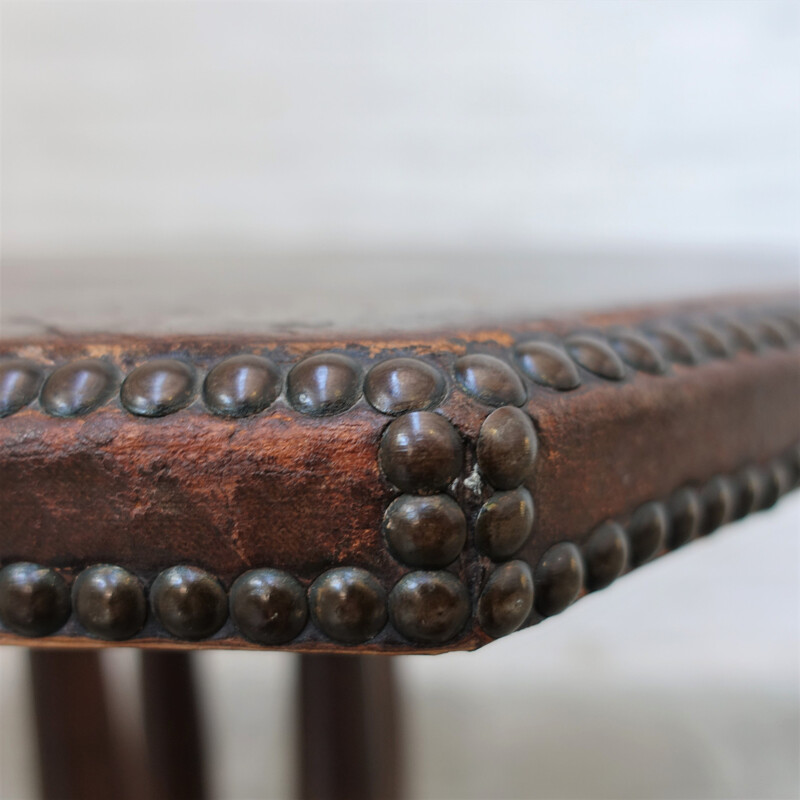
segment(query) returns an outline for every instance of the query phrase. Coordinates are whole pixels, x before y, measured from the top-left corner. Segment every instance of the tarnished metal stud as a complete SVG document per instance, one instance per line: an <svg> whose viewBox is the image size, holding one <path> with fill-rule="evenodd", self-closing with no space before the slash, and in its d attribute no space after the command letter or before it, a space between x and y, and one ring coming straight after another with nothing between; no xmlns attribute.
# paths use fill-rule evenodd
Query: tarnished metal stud
<svg viewBox="0 0 800 800"><path fill-rule="evenodd" d="M535 597L534 602L537 611L543 616L552 616L561 612L576 600L582 588L584 580L584 567L580 550L571 542L562 542L549 548L542 557L535 569L534 574Z"/></svg>
<svg viewBox="0 0 800 800"><path fill-rule="evenodd" d="M195 378L193 369L185 362L174 359L156 359L145 363L134 369L124 380L121 390L121 400L126 409L134 414L149 417L161 417L178 411L191 403L194 395Z"/></svg>
<svg viewBox="0 0 800 800"><path fill-rule="evenodd" d="M446 391L446 383L443 375L436 367L422 360L406 357L389 359L379 363L370 369L365 380L364 391L367 401L380 413L396 415L411 411L428 410L437 406L442 400Z"/></svg>
<svg viewBox="0 0 800 800"><path fill-rule="evenodd" d="M493 638L498 638L509 634L518 629L530 615L533 606L534 588L533 578L528 564L523 561L515 560L497 567L490 576L478 601L478 618L481 626L486 633Z"/></svg>
<svg viewBox="0 0 800 800"><path fill-rule="evenodd" d="M667 529L667 518L665 508L661 503L649 502L639 507L632 516L628 526L628 534L630 543L631 561L632 566L639 566L653 557L665 544Z"/></svg>
<svg viewBox="0 0 800 800"><path fill-rule="evenodd" d="M63 365L52 372L41 389L40 402L45 411L54 416L66 417L84 414L94 410L108 401L115 394L119 381L119 376L116 368L107 362L99 359L80 359Z"/></svg>
<svg viewBox="0 0 800 800"><path fill-rule="evenodd" d="M358 644L372 638L380 632L387 620L386 593L378 580L366 570L355 567L338 567L325 572L314 581L309 591L309 604L312 617L319 628L332 639L347 644Z"/></svg>
<svg viewBox="0 0 800 800"><path fill-rule="evenodd" d="M244 354L225 359L217 364L208 372L203 385L203 396L206 406L214 413L222 416L243 417L259 413L269 407L280 394L282 382L280 371L274 363L268 359L253 355Z"/></svg>
<svg viewBox="0 0 800 800"><path fill-rule="evenodd" d="M37 396L42 379L42 369L36 364L30 361L19 359L0 362L0 418L8 416L23 408L34 400Z"/></svg>
<svg viewBox="0 0 800 800"><path fill-rule="evenodd" d="M402 490L407 492L438 491L447 487L460 473L463 461L463 447L460 437L451 423L439 414L422 411L405 414L392 422L383 434L379 450L379 462L388 480Z"/></svg>
<svg viewBox="0 0 800 800"><path fill-rule="evenodd" d="M783 460L787 468L790 482L789 489L793 488L800 484L800 443L789 449L783 456Z"/></svg>
<svg viewBox="0 0 800 800"><path fill-rule="evenodd" d="M658 375L664 374L667 370L667 364L665 360L655 347L643 336L631 331L622 331L610 336L610 343L622 359L630 366L637 370L651 374Z"/></svg>
<svg viewBox="0 0 800 800"><path fill-rule="evenodd" d="M756 332L751 329L749 325L737 318L727 316L721 319L720 323L724 328L728 334L729 341L736 350L754 353L758 351L760 346L758 340Z"/></svg>
<svg viewBox="0 0 800 800"><path fill-rule="evenodd" d="M538 445L536 433L530 418L526 413L516 407L506 406L493 411L484 421L480 430L477 442L477 457L480 470L490 484L496 489L507 490L519 487L528 476L536 457Z"/></svg>
<svg viewBox="0 0 800 800"><path fill-rule="evenodd" d="M534 340L521 343L515 348L516 356L524 373L540 385L563 391L575 389L581 385L580 375L573 361L564 350L548 342Z"/></svg>
<svg viewBox="0 0 800 800"><path fill-rule="evenodd" d="M585 569L585 583L587 590L594 591L606 588L624 572L628 564L629 552L628 540L622 527L617 522L609 521L602 524L594 530L582 547L582 552Z"/></svg>
<svg viewBox="0 0 800 800"><path fill-rule="evenodd" d="M701 508L698 493L692 488L684 487L673 493L667 504L667 513L668 521L666 541L666 546L671 549L675 549L696 538L700 534Z"/></svg>
<svg viewBox="0 0 800 800"><path fill-rule="evenodd" d="M514 369L502 360L486 354L468 354L457 359L454 366L456 381L465 392L486 405L495 406L511 405L520 407L526 400L526 391L521 379Z"/></svg>
<svg viewBox="0 0 800 800"><path fill-rule="evenodd" d="M437 494L425 496L403 495L392 502L384 514L383 529L390 551L400 561L415 567L440 568L452 563L460 554L466 540L466 519L459 505L449 495Z"/></svg>
<svg viewBox="0 0 800 800"><path fill-rule="evenodd" d="M475 525L475 540L478 551L495 561L504 561L512 557L524 544L530 536L534 520L534 505L530 494L524 487L514 490L497 492L489 498L479 511Z"/></svg>
<svg viewBox="0 0 800 800"><path fill-rule="evenodd" d="M605 341L594 335L583 334L570 336L566 341L566 346L569 353L578 364L593 373L605 379L618 381L624 379L626 372L624 364L613 348Z"/></svg>
<svg viewBox="0 0 800 800"><path fill-rule="evenodd" d="M792 309L778 309L773 313L774 318L784 325L786 330L791 333L795 340L800 339L800 314L796 308Z"/></svg>
<svg viewBox="0 0 800 800"><path fill-rule="evenodd" d="M251 570L243 574L232 585L229 596L230 614L237 628L251 641L267 645L280 645L292 640L303 630L307 621L308 609L305 591L295 578L282 570L264 568Z"/></svg>
<svg viewBox="0 0 800 800"><path fill-rule="evenodd" d="M702 535L707 535L732 519L734 510L734 500L731 482L723 476L715 476L702 489L700 493L701 507L701 526L700 531Z"/></svg>
<svg viewBox="0 0 800 800"><path fill-rule="evenodd" d="M757 322L757 326L761 341L768 346L784 349L790 347L794 338L791 331L780 319L776 319L769 317L764 317Z"/></svg>
<svg viewBox="0 0 800 800"><path fill-rule="evenodd" d="M673 362L688 366L696 365L704 359L692 341L674 327L667 325L659 325L649 330L648 334L657 341L666 357Z"/></svg>
<svg viewBox="0 0 800 800"><path fill-rule="evenodd" d="M791 475L790 471L781 459L773 459L762 469L762 485L763 491L758 510L765 510L774 506L781 497L788 492L791 487Z"/></svg>
<svg viewBox="0 0 800 800"><path fill-rule="evenodd" d="M467 590L463 583L452 573L443 571L431 572L421 571L407 574L392 589L389 599L389 613L394 626L406 639L423 644L442 644L454 638L464 627L470 615L470 605Z"/></svg>
<svg viewBox="0 0 800 800"><path fill-rule="evenodd" d="M150 600L154 614L168 632L179 638L189 640L200 640L211 636L221 628L227 617L227 603L224 589L216 578L198 567L181 565L168 568L158 575L150 590Z"/></svg>
<svg viewBox="0 0 800 800"><path fill-rule="evenodd" d="M126 640L139 632L145 623L147 607L143 586L137 578L122 567L114 565L95 565L82 571L73 585L72 596L76 616L83 627L93 635L108 640Z"/></svg>
<svg viewBox="0 0 800 800"><path fill-rule="evenodd" d="M718 359L730 358L733 354L733 349L731 344L723 332L709 324L699 322L689 323L687 327L690 332L695 338L704 353L712 358L720 358Z"/></svg>
<svg viewBox="0 0 800 800"><path fill-rule="evenodd" d="M731 513L731 519L738 520L760 509L766 491L764 470L751 466L742 470L733 478L731 483L733 491L733 505Z"/></svg>
<svg viewBox="0 0 800 800"><path fill-rule="evenodd" d="M760 490L757 496L754 510L761 511L771 508L776 504L780 496L780 486L775 474L770 469L768 466L754 468L754 472L758 477Z"/></svg>
<svg viewBox="0 0 800 800"><path fill-rule="evenodd" d="M791 467L784 458L779 457L771 460L768 470L774 477L773 478L778 485L779 492L779 497L782 497L790 491L793 487L793 473Z"/></svg>
<svg viewBox="0 0 800 800"><path fill-rule="evenodd" d="M294 409L311 416L327 416L342 413L355 404L360 395L360 367L351 357L335 353L322 353L303 359L290 371L287 381L287 398Z"/></svg>
<svg viewBox="0 0 800 800"><path fill-rule="evenodd" d="M5 627L17 634L28 637L39 637L54 633L66 623L70 613L70 599L69 590L63 578L54 570L37 564L26 562L18 562L6 566L0 572L0 620Z"/></svg>

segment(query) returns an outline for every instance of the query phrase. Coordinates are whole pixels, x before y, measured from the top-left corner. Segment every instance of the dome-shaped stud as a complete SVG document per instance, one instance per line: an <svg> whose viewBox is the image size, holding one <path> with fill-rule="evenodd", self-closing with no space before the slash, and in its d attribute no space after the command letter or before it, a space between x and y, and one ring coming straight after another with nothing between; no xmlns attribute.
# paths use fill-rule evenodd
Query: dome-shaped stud
<svg viewBox="0 0 800 800"><path fill-rule="evenodd" d="M443 374L434 366L419 359L401 357L386 360L377 364L371 368L365 380L364 391L367 401L378 411L385 414L397 415L411 411L421 411L435 408L442 400L446 391L446 384Z"/></svg>
<svg viewBox="0 0 800 800"><path fill-rule="evenodd" d="M72 594L74 609L79 622L90 633L103 639L120 641L131 638L143 628L147 613L147 606L143 586L135 576L121 567L113 565L95 565L82 571L73 585Z"/></svg>
<svg viewBox="0 0 800 800"><path fill-rule="evenodd" d="M655 340L668 360L674 363L690 366L700 363L703 359L702 355L697 347L689 338L672 326L666 325L659 325L649 330L648 335Z"/></svg>
<svg viewBox="0 0 800 800"><path fill-rule="evenodd" d="M54 570L37 564L26 562L18 562L7 566L0 570L0 621L8 629L22 636L37 637L53 634L65 624L70 614L70 599L69 590L64 580Z"/></svg>
<svg viewBox="0 0 800 800"><path fill-rule="evenodd" d="M21 359L15 359L0 362L0 418L8 416L20 410L33 401L37 396L42 379L42 369L35 363Z"/></svg>
<svg viewBox="0 0 800 800"><path fill-rule="evenodd" d="M800 486L800 443L784 453L782 458L787 468L789 479L789 489Z"/></svg>
<svg viewBox="0 0 800 800"><path fill-rule="evenodd" d="M530 417L523 411L515 407L506 406L493 411L484 421L480 430L477 442L477 458L479 467L488 482L496 489L505 490L515 489L521 485L528 476L536 457L538 446L536 433Z"/></svg>
<svg viewBox="0 0 800 800"><path fill-rule="evenodd" d="M540 560L534 571L535 603L536 610L543 616L552 616L561 612L576 600L583 586L584 578L584 567L580 551L575 545L569 542L561 542L548 549Z"/></svg>
<svg viewBox="0 0 800 800"><path fill-rule="evenodd" d="M731 513L731 520L738 520L760 509L762 501L765 495L765 477L762 470L752 465L743 469L732 479L731 484L733 492L733 505Z"/></svg>
<svg viewBox="0 0 800 800"><path fill-rule="evenodd" d="M268 359L254 355L243 354L226 359L217 364L208 372L203 385L203 397L206 405L214 414L239 418L259 413L269 407L280 394L282 382L280 371L276 365Z"/></svg>
<svg viewBox="0 0 800 800"><path fill-rule="evenodd" d="M191 404L194 394L195 378L193 369L185 362L175 359L156 359L145 363L136 368L126 377L121 389L121 400L126 409L136 415L148 417L161 417L178 411Z"/></svg>
<svg viewBox="0 0 800 800"><path fill-rule="evenodd" d="M771 508L778 502L781 492L780 478L772 468L770 464L758 469L761 482L761 493L758 502L758 510L766 510Z"/></svg>
<svg viewBox="0 0 800 800"><path fill-rule="evenodd" d="M700 493L701 511L701 520L700 531L701 535L709 534L732 519L734 510L734 497L731 482L723 476L715 476L702 489Z"/></svg>
<svg viewBox="0 0 800 800"><path fill-rule="evenodd" d="M768 468L768 472L773 476L773 480L777 483L779 498L787 494L794 486L794 473L791 465L783 456L772 459Z"/></svg>
<svg viewBox="0 0 800 800"><path fill-rule="evenodd" d="M654 346L643 335L630 331L620 331L609 338L612 346L622 359L630 366L639 371L655 375L664 374L667 370L667 362Z"/></svg>
<svg viewBox="0 0 800 800"><path fill-rule="evenodd" d="M499 638L507 635L518 629L530 615L533 606L534 594L533 578L528 564L518 559L497 567L490 576L481 594L478 604L478 617L480 625L487 634L493 638Z"/></svg>
<svg viewBox="0 0 800 800"><path fill-rule="evenodd" d="M786 330L791 333L795 340L800 339L800 313L795 309L778 309L773 314L774 318L784 325Z"/></svg>
<svg viewBox="0 0 800 800"><path fill-rule="evenodd" d="M249 571L237 578L230 590L229 602L230 614L237 628L251 641L266 645L279 645L291 641L302 631L307 622L308 608L304 589L296 579L284 571L264 568Z"/></svg>
<svg viewBox="0 0 800 800"><path fill-rule="evenodd" d="M526 489L520 488L515 490L495 492L483 505L478 514L475 525L475 540L478 551L495 561L504 561L510 558L525 544L531 533L534 520L534 509L532 497Z"/></svg>
<svg viewBox="0 0 800 800"><path fill-rule="evenodd" d="M227 617L227 601L224 589L216 578L200 568L182 565L169 568L160 573L152 585L150 592L151 605L155 615L167 631L180 639L198 640L210 637L222 627Z"/></svg>
<svg viewBox="0 0 800 800"><path fill-rule="evenodd" d="M565 351L559 347L544 341L533 340L521 343L515 348L515 354L523 372L540 385L563 391L575 389L581 385L580 375L575 364Z"/></svg>
<svg viewBox="0 0 800 800"><path fill-rule="evenodd" d="M434 572L421 571L407 574L392 589L389 599L389 613L394 627L407 639L422 644L442 644L454 638L464 627L470 615L469 597L465 585L451 572L440 571Z"/></svg>
<svg viewBox="0 0 800 800"><path fill-rule="evenodd" d="M415 567L438 568L447 566L459 556L465 544L467 525L463 511L451 497L442 494L423 496L403 495L392 502L384 514L383 529L390 551L399 561Z"/></svg>
<svg viewBox="0 0 800 800"><path fill-rule="evenodd" d="M613 348L605 341L596 336L586 334L584 335L575 335L568 338L566 342L567 351L578 364L594 374L606 379L617 381L624 379L626 372L624 364Z"/></svg>
<svg viewBox="0 0 800 800"><path fill-rule="evenodd" d="M684 487L673 493L668 502L667 507L668 526L666 541L666 546L671 549L675 549L696 538L700 534L701 511L700 501L696 491L688 487Z"/></svg>
<svg viewBox="0 0 800 800"><path fill-rule="evenodd" d="M719 329L710 324L699 322L688 323L687 329L694 338L702 351L708 356L715 359L723 359L730 358L733 354L733 348L729 340L723 332Z"/></svg>
<svg viewBox="0 0 800 800"><path fill-rule="evenodd" d="M628 534L630 545L631 565L639 566L649 560L665 545L667 529L667 515L663 504L655 502L649 502L639 507L632 516L628 526Z"/></svg>
<svg viewBox="0 0 800 800"><path fill-rule="evenodd" d="M773 318L769 316L763 316L756 324L757 329L760 340L767 346L783 349L788 348L792 343L794 338L791 332L781 320Z"/></svg>
<svg viewBox="0 0 800 800"><path fill-rule="evenodd" d="M457 359L454 366L455 378L460 387L468 394L484 404L497 407L505 405L520 406L526 401L527 393L521 379L514 369L502 360L486 354L468 354Z"/></svg>
<svg viewBox="0 0 800 800"><path fill-rule="evenodd" d="M721 319L719 323L726 333L729 342L732 346L734 350L753 353L757 352L760 348L756 332L751 327L741 320L735 317L728 316Z"/></svg>
<svg viewBox="0 0 800 800"><path fill-rule="evenodd" d="M364 642L378 634L385 625L387 620L386 593L378 580L366 570L355 567L339 567L328 571L316 579L309 590L309 603L312 617L319 628L332 639L347 644L356 644Z"/></svg>
<svg viewBox="0 0 800 800"><path fill-rule="evenodd" d="M41 389L40 402L45 411L54 416L64 417L75 416L87 413L106 403L115 393L120 379L116 368L107 362L99 359L80 359L63 365L52 372Z"/></svg>
<svg viewBox="0 0 800 800"><path fill-rule="evenodd" d="M407 492L438 491L447 487L460 473L463 462L463 447L460 437L451 423L439 414L422 411L405 414L392 422L383 434L379 450L379 459L381 467L388 480L400 489Z"/></svg>
<svg viewBox="0 0 800 800"><path fill-rule="evenodd" d="M287 396L290 403L297 411L312 416L327 416L342 413L354 405L360 396L360 369L357 363L350 357L335 353L322 353L303 359L289 373L287 384Z"/></svg>
<svg viewBox="0 0 800 800"><path fill-rule="evenodd" d="M582 548L582 552L585 569L585 584L588 591L595 591L605 588L615 581L625 570L628 564L629 554L629 544L623 528L617 522L609 521L602 524L592 532Z"/></svg>
<svg viewBox="0 0 800 800"><path fill-rule="evenodd" d="M759 510L765 510L775 505L779 499L791 489L791 471L781 458L775 458L765 465L762 471L762 481L763 491Z"/></svg>

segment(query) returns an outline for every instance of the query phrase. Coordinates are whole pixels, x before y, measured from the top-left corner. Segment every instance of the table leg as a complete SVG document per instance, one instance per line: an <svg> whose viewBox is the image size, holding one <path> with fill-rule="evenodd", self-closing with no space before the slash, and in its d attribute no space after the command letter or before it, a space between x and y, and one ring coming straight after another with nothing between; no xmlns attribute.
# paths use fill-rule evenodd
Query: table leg
<svg viewBox="0 0 800 800"><path fill-rule="evenodd" d="M378 656L304 655L300 657L299 739L298 770L299 794L302 800L397 800L402 794L401 732L393 658Z"/></svg>
<svg viewBox="0 0 800 800"><path fill-rule="evenodd" d="M197 701L193 666L190 653L153 650L141 652L143 711L150 775L153 788L153 800L204 800L208 795L204 766L201 719Z"/></svg>
<svg viewBox="0 0 800 800"><path fill-rule="evenodd" d="M41 795L46 800L104 800L126 797L118 742L112 731L99 655L93 651L67 651L35 649L29 651L29 658L40 767Z"/></svg>

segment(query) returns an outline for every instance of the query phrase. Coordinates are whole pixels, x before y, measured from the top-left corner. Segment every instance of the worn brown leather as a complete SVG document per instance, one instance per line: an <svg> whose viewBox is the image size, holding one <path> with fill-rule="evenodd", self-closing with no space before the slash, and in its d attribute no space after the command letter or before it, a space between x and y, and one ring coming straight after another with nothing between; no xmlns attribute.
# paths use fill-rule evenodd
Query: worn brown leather
<svg viewBox="0 0 800 800"><path fill-rule="evenodd" d="M56 568L70 583L82 568L97 563L121 564L148 585L159 571L179 563L199 566L218 577L226 588L247 569L271 566L289 572L305 587L327 569L340 565L362 567L377 576L387 592L410 570L389 553L381 528L385 509L399 493L382 474L377 455L381 437L393 418L371 408L364 398L339 415L313 417L290 408L285 391L265 412L238 419L214 416L197 395L189 407L159 418L136 417L121 405L119 397L82 416L62 418L45 414L36 402L0 420L0 566L25 560ZM528 397L523 407L535 423L539 453L525 484L534 499L534 533L515 557L534 568L551 545L568 540L580 547L596 527L610 518L625 526L641 504L666 500L683 485L701 488L715 476L734 476L748 465L764 466L787 453L800 441L800 336L793 334L787 346L764 345L690 366L672 362L665 376L629 369L622 381L610 381L581 368L581 387L559 392L524 378ZM653 321L718 320L722 315L787 305L785 297L734 298L688 305L647 308L528 323L390 335L148 337L99 335L4 340L0 358L26 357L48 368L83 357L106 358L123 374L154 357L182 358L202 375L214 362L239 353L267 353L284 373L305 356L320 352L347 353L363 370L390 356L424 357L448 376L447 396L435 410L453 423L465 445L465 464L450 492L467 515L468 543L450 570L467 586L471 620L456 638L440 645L412 644L387 624L377 636L353 647L332 641L311 624L286 649L422 652L475 648L491 640L477 621L477 600L494 564L474 549L474 517L491 492L475 467L475 443L490 408L453 385L453 359L467 352L487 353L512 364L514 343L537 337L559 342L578 331L606 334L618 327L645 330ZM252 647L229 620L215 636L188 644L166 634L150 614L142 634L120 644L139 646ZM60 633L29 640L2 631L0 642L42 645L96 644L72 617ZM525 625L542 619L534 608Z"/></svg>

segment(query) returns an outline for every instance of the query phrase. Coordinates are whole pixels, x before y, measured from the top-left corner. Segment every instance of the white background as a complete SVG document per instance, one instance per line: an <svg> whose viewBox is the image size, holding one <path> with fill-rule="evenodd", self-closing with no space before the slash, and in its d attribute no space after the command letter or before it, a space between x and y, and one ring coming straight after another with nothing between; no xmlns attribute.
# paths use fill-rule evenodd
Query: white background
<svg viewBox="0 0 800 800"><path fill-rule="evenodd" d="M2 34L3 82L3 245L7 254L151 251L394 248L518 249L550 244L574 246L664 244L795 249L798 235L800 111L797 6L796 2L633 2L547 2L322 3L46 2L4 3Z"/></svg>

